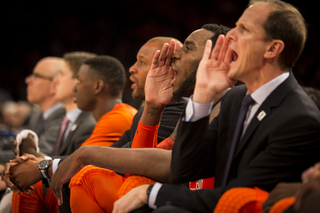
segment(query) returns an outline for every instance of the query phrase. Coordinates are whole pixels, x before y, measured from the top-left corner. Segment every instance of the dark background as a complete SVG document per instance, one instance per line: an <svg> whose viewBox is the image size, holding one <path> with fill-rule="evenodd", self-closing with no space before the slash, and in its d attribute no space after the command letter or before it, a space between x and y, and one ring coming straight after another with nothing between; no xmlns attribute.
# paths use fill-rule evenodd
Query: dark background
<svg viewBox="0 0 320 213"><path fill-rule="evenodd" d="M26 87L24 81L25 77L32 73L33 68L38 60L46 56L62 56L65 52L76 51L87 51L99 54L106 54L114 56L121 60L127 70L135 61L137 50L150 38L156 36L171 36L183 41L193 31L199 28L204 24L209 23L222 24L232 28L247 5L249 1L223 0L200 1L182 0L168 0L156 1L146 0L90 1L20 1L7 2L2 6L1 25L2 54L0 66L1 75L0 82L0 88L8 92L14 101L25 100L26 95L25 91ZM316 1L306 0L286 1L291 3L299 9L309 25L309 37L304 51L293 71L301 85L313 87L320 89L319 30L319 22ZM128 80L124 97L124 101L137 107L139 103L132 100L131 96L130 81Z"/></svg>

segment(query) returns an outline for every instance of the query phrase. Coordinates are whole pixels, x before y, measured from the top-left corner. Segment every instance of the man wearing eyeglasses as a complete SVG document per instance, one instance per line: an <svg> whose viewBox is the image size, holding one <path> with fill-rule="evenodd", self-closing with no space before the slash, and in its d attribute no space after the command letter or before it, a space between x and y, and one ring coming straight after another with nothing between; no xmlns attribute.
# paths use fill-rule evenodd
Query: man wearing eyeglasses
<svg viewBox="0 0 320 213"><path fill-rule="evenodd" d="M39 137L39 149L44 153L53 154L54 148L60 132L61 124L66 112L64 106L56 101L54 97L56 92L56 87L52 79L58 74L64 63L62 58L56 57L45 57L38 61L34 68L33 73L25 79L27 86L27 100L35 106L27 128L35 132ZM13 152L10 150L0 150L0 164L5 164L15 157Z"/></svg>
<svg viewBox="0 0 320 213"><path fill-rule="evenodd" d="M56 86L53 81L53 79L59 72L64 64L63 59L56 57L45 57L38 62L34 68L33 73L25 79L27 86L27 99L29 102L38 106L40 110L32 115L29 125L29 129L35 131L39 137L39 148L41 152L49 154L53 154L56 142L59 136L62 121L66 113L64 106L60 103L55 100Z"/></svg>

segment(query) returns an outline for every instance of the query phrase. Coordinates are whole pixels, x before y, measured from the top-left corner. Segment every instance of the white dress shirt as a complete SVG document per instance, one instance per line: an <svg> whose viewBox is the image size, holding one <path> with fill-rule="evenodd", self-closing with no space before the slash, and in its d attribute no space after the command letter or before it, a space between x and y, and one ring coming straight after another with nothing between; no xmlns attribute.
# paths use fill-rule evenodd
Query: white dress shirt
<svg viewBox="0 0 320 213"><path fill-rule="evenodd" d="M78 119L79 115L83 112L79 109L77 108L69 112L67 112L66 116L69 120L70 121L64 135L64 140L66 139L71 129L77 119ZM52 172L54 173L56 170L60 161L60 159L56 158L58 159L54 159L52 165Z"/></svg>

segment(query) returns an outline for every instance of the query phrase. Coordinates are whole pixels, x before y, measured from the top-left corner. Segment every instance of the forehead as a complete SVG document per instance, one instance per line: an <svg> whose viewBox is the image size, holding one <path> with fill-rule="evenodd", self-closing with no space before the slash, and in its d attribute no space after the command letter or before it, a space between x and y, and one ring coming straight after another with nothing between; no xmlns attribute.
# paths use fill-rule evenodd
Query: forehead
<svg viewBox="0 0 320 213"><path fill-rule="evenodd" d="M69 63L68 63L64 61L61 71L61 72L65 73L69 73L72 74L72 72L70 68Z"/></svg>
<svg viewBox="0 0 320 213"><path fill-rule="evenodd" d="M83 64L79 69L78 73L78 77L86 77L84 78L89 77L88 73L89 75L89 67L90 69L89 65Z"/></svg>
<svg viewBox="0 0 320 213"><path fill-rule="evenodd" d="M137 57L139 57L152 58L155 52L155 51L159 49L159 45L155 42L148 42L144 44L140 49L137 55Z"/></svg>
<svg viewBox="0 0 320 213"><path fill-rule="evenodd" d="M53 62L49 60L43 60L38 63L36 65L34 69L34 72L42 74L51 74L50 71L52 66L54 66L54 62Z"/></svg>
<svg viewBox="0 0 320 213"><path fill-rule="evenodd" d="M249 7L244 11L242 15L239 19L237 23L240 24L244 24L250 26L254 28L262 28L263 23L265 22L273 8L272 6L266 3L258 3L260 4L256 4Z"/></svg>
<svg viewBox="0 0 320 213"><path fill-rule="evenodd" d="M193 32L188 36L184 42L184 44L191 43L192 43L197 46L204 46L207 40L214 35L214 33L208 30L204 29L199 29Z"/></svg>

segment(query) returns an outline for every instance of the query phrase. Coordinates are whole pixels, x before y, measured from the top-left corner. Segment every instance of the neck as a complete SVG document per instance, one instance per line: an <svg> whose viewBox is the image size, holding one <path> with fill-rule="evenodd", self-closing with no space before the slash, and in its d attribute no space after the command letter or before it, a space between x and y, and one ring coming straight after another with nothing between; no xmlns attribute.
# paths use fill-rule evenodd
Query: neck
<svg viewBox="0 0 320 213"><path fill-rule="evenodd" d="M92 112L92 114L96 121L98 121L103 115L112 110L114 106L120 103L122 103L122 99L120 98L116 98L112 99L107 99L99 101L97 103L95 108Z"/></svg>
<svg viewBox="0 0 320 213"><path fill-rule="evenodd" d="M77 108L77 104L72 101L73 102L69 102L67 103L63 102L61 103L65 106L66 112L69 112Z"/></svg>
<svg viewBox="0 0 320 213"><path fill-rule="evenodd" d="M255 91L260 87L287 71L282 70L277 66L266 65L258 72L252 72L252 74L244 81L242 81L246 84L248 91L248 93L251 94Z"/></svg>
<svg viewBox="0 0 320 213"><path fill-rule="evenodd" d="M37 104L39 106L43 113L44 112L45 112L51 107L57 103L57 101L55 101L55 100L53 97L49 99L45 99L47 100L40 102L42 103L34 103Z"/></svg>

